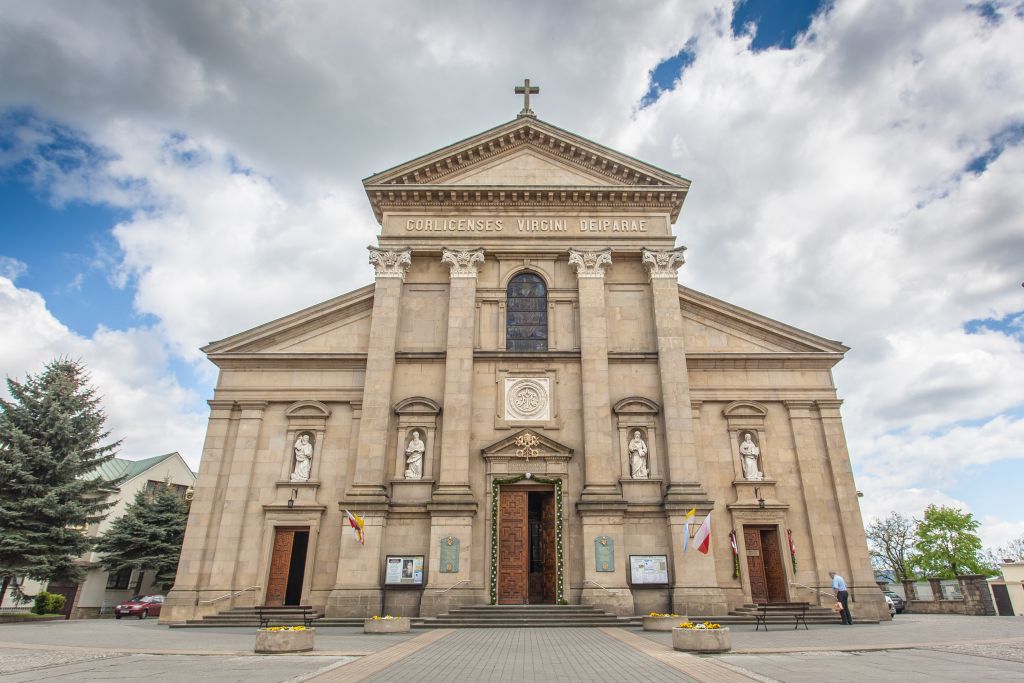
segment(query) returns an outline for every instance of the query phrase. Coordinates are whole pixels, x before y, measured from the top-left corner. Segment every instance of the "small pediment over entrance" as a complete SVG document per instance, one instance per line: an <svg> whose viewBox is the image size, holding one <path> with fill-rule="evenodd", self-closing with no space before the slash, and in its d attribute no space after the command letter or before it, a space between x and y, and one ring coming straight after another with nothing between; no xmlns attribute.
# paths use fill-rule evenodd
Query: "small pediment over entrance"
<svg viewBox="0 0 1024 683"><path fill-rule="evenodd" d="M573 449L530 429L523 429L482 449L482 456L486 462L488 474L500 476L527 473L555 475L567 473L567 463L574 453Z"/></svg>

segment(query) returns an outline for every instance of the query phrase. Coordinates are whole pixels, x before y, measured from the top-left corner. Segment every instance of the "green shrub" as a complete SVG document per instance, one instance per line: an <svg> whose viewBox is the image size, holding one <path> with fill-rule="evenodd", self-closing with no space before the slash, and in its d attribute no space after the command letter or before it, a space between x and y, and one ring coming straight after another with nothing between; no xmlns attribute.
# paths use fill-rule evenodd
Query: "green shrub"
<svg viewBox="0 0 1024 683"><path fill-rule="evenodd" d="M66 600L65 595L51 593L44 591L40 591L35 597L32 612L39 615L60 613L65 604Z"/></svg>

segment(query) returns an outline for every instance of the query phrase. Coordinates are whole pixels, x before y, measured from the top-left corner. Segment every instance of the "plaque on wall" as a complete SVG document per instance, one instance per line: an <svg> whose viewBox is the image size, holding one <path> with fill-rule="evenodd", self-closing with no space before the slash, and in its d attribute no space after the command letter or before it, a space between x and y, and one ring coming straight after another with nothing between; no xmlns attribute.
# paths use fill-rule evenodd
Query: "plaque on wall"
<svg viewBox="0 0 1024 683"><path fill-rule="evenodd" d="M441 539L440 544L440 564L439 571L442 573L457 573L459 569L460 545L460 539L450 535Z"/></svg>
<svg viewBox="0 0 1024 683"><path fill-rule="evenodd" d="M387 555L386 563L385 586L421 586L424 582L424 556L397 556Z"/></svg>
<svg viewBox="0 0 1024 683"><path fill-rule="evenodd" d="M608 536L599 536L595 538L595 570L598 572L613 572L615 567L614 560L614 542L612 538Z"/></svg>
<svg viewBox="0 0 1024 683"><path fill-rule="evenodd" d="M667 555L630 555L629 559L630 569L630 582L635 585L667 585L669 581Z"/></svg>

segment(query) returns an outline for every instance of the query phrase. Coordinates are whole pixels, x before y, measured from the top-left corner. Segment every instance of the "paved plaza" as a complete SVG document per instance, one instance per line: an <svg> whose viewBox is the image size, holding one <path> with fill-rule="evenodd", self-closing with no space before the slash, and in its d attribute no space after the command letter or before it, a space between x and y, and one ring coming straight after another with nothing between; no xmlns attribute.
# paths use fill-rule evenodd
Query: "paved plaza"
<svg viewBox="0 0 1024 683"><path fill-rule="evenodd" d="M404 635L367 636L358 628L318 628L316 652L301 655L271 656L252 654L253 628L169 629L153 621L101 620L0 625L0 681L46 681L151 680L201 683L308 681L315 683L430 681L626 681L825 681L829 680L984 681L1024 680L1024 618L899 615L894 621L877 625L816 625L805 631L772 625L768 633L745 626L733 627L733 652L722 656L698 657L672 651L669 633L650 633L635 629L477 629L416 631Z"/></svg>

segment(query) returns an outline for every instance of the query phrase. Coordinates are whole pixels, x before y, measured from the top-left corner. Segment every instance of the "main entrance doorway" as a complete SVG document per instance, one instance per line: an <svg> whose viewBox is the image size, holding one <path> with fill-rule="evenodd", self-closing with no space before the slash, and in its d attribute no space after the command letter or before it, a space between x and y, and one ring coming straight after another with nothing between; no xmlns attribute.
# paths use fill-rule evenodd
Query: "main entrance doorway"
<svg viewBox="0 0 1024 683"><path fill-rule="evenodd" d="M778 529L774 527L743 526L743 528L752 602L757 603L776 603L787 602L786 579L785 570L780 549Z"/></svg>
<svg viewBox="0 0 1024 683"><path fill-rule="evenodd" d="M554 604L556 600L556 509L554 493L551 487L502 487L499 494L498 547L498 604Z"/></svg>
<svg viewBox="0 0 1024 683"><path fill-rule="evenodd" d="M309 527L276 527L265 601L265 606L299 605L301 601L309 536Z"/></svg>

